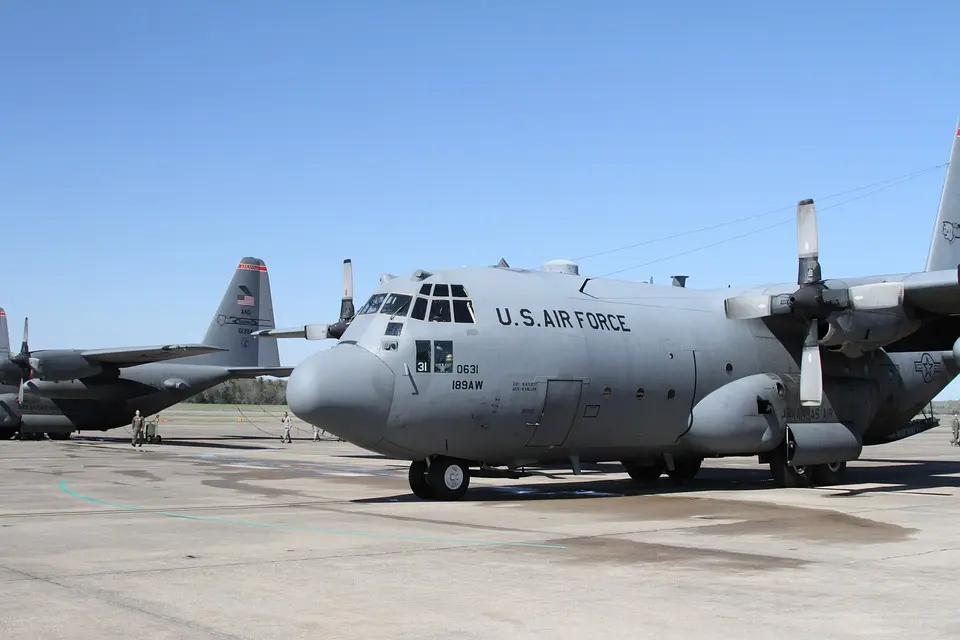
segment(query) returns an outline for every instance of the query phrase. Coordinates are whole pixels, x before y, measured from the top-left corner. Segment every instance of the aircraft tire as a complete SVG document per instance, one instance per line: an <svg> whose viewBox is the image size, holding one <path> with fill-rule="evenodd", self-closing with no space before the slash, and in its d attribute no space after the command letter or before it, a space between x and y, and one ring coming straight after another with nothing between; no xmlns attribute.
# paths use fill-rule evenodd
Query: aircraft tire
<svg viewBox="0 0 960 640"><path fill-rule="evenodd" d="M433 498L446 501L458 500L464 496L469 485L470 476L468 467L460 462L445 457L437 457L430 464L426 476Z"/></svg>
<svg viewBox="0 0 960 640"><path fill-rule="evenodd" d="M775 483L778 488L799 488L811 486L810 479L811 471L811 467L793 466L787 464L786 454L782 447L779 447L771 453L769 467Z"/></svg>
<svg viewBox="0 0 960 640"><path fill-rule="evenodd" d="M415 496L422 499L431 499L434 497L429 483L427 477L427 467L425 461L413 461L410 466L408 477L410 487Z"/></svg>
<svg viewBox="0 0 960 640"><path fill-rule="evenodd" d="M679 484L683 484L693 480L700 470L703 460L701 457L686 457L674 459L674 470L667 469L666 472L673 482Z"/></svg>
<svg viewBox="0 0 960 640"><path fill-rule="evenodd" d="M846 461L837 462L819 465L814 465L810 467L810 486L828 486L842 484L845 478L846 466Z"/></svg>
<svg viewBox="0 0 960 640"><path fill-rule="evenodd" d="M662 460L651 464L643 464L631 461L621 461L621 464L630 477L637 483L644 485L651 485L655 483L666 469L666 464Z"/></svg>

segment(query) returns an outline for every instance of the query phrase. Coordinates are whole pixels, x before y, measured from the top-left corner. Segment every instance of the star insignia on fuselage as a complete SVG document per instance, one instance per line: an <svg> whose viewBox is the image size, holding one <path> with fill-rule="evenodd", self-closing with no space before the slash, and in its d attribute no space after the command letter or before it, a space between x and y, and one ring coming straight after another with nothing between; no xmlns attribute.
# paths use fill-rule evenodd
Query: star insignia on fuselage
<svg viewBox="0 0 960 640"><path fill-rule="evenodd" d="M929 353L923 353L920 359L914 362L914 367L916 372L920 372L924 381L928 383L932 381L935 375L941 372L942 364L934 359Z"/></svg>

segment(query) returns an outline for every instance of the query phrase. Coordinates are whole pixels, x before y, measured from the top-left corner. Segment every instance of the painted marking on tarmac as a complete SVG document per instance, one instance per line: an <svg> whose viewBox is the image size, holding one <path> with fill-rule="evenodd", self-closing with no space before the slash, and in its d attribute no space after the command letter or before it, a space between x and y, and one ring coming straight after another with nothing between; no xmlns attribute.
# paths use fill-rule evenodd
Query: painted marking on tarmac
<svg viewBox="0 0 960 640"><path fill-rule="evenodd" d="M156 511L152 509L109 502L79 493L69 487L66 480L61 480L58 485L60 489L71 496L87 502L130 511L142 511L175 518L215 523L283 530L386 539L454 544L493 546L509 546L554 549L566 549L566 546L535 543L491 541L417 536L372 532L341 530L279 524L253 522L211 517L198 516L162 511Z"/></svg>

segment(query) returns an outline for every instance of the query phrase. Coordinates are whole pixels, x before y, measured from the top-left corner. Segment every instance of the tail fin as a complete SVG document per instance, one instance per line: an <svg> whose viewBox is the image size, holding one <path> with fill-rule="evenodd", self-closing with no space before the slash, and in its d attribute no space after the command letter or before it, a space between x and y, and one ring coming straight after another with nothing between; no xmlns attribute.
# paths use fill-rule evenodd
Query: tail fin
<svg viewBox="0 0 960 640"><path fill-rule="evenodd" d="M925 271L933 271L957 269L960 264L960 121L958 121L942 192L936 225L928 254Z"/></svg>
<svg viewBox="0 0 960 640"><path fill-rule="evenodd" d="M0 308L0 356L4 356L10 353L10 345L8 327L6 314L3 308Z"/></svg>
<svg viewBox="0 0 960 640"><path fill-rule="evenodd" d="M261 340L249 335L256 330L274 328L274 312L267 268L262 260L252 257L243 257L240 262L203 339L204 344L224 348L226 351L185 358L177 362L234 367L280 367L278 345L275 340Z"/></svg>

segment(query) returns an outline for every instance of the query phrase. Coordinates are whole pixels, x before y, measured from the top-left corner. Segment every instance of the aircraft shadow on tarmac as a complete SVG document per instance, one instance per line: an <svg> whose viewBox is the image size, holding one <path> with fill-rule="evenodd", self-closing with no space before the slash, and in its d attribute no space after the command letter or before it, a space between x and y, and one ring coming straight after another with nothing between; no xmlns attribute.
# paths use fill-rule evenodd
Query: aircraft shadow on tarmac
<svg viewBox="0 0 960 640"><path fill-rule="evenodd" d="M618 463L583 465L583 475L571 480L568 469L562 480L541 483L518 480L511 484L495 486L473 484L464 500L480 502L606 498L725 491L770 490L776 488L765 466L754 469L704 467L695 479L681 485L676 484L665 475L653 486L639 486L626 476ZM855 497L867 494L923 491L928 495L955 495L949 491L935 491L960 488L960 460L914 460L869 458L860 461L884 466L849 466L844 484L820 487L828 492L827 497ZM418 502L422 500L408 491L397 495L351 500L356 503ZM544 470L531 473L533 477L557 477ZM616 478L596 479L608 474L618 474ZM859 485L887 485L863 487Z"/></svg>
<svg viewBox="0 0 960 640"><path fill-rule="evenodd" d="M209 438L178 438L174 439L163 439L162 443L144 443L145 447L161 449L167 447L189 447L240 450L266 450L273 447L251 444L243 444L220 442L214 442ZM130 444L131 437L75 437L70 439L75 442L88 443L109 443L113 444L122 443ZM220 437L216 440L230 440L235 439L250 440L250 437L245 436L241 438ZM265 437L261 439L273 440Z"/></svg>

